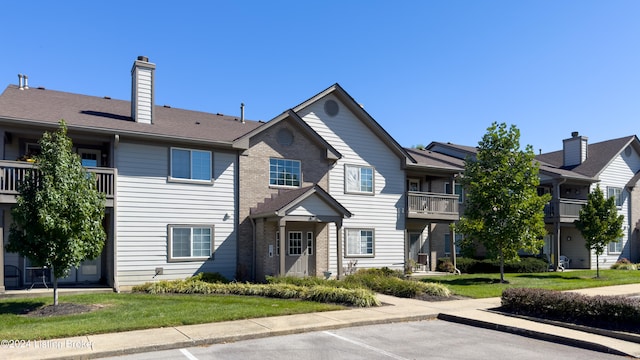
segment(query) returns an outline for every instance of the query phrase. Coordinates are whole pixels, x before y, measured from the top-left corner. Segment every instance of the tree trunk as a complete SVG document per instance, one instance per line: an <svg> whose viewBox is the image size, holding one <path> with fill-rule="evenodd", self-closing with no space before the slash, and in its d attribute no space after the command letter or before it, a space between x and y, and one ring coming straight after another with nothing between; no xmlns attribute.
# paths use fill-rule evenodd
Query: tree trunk
<svg viewBox="0 0 640 360"><path fill-rule="evenodd" d="M500 255L499 253L500 259L500 283L505 283L504 276L504 260L503 251L504 250L500 249Z"/></svg>
<svg viewBox="0 0 640 360"><path fill-rule="evenodd" d="M600 254L596 253L596 278L599 278L599 255Z"/></svg>

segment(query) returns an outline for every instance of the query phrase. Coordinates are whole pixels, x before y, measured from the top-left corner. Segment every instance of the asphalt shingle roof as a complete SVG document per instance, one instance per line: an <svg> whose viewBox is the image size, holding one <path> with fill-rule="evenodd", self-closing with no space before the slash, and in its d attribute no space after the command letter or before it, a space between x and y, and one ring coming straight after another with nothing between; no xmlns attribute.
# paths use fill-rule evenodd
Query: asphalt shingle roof
<svg viewBox="0 0 640 360"><path fill-rule="evenodd" d="M70 128L85 128L96 131L176 138L199 141L229 143L246 133L264 124L263 123L247 120L243 123L237 117L159 106L154 107L153 124L135 123L131 117L131 102L36 88L21 91L16 85L9 85L0 96L0 118L56 124L63 118Z"/></svg>

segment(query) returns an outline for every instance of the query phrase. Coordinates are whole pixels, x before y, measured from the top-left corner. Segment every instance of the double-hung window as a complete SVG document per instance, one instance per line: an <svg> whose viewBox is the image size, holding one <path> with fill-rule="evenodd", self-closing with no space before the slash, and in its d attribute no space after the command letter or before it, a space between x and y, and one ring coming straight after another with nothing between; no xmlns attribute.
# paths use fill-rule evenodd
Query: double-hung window
<svg viewBox="0 0 640 360"><path fill-rule="evenodd" d="M622 252L622 243L623 239L621 238L619 238L617 242L610 242L608 245L608 253L611 254L618 254Z"/></svg>
<svg viewBox="0 0 640 360"><path fill-rule="evenodd" d="M464 190L462 184L456 183L455 182L454 189L454 194L458 195L458 203L463 203L464 201ZM452 194L451 189L451 184L449 183L445 183L445 193L448 194Z"/></svg>
<svg viewBox="0 0 640 360"><path fill-rule="evenodd" d="M275 158L270 158L269 183L272 186L276 186L299 187L301 183L301 162L296 160L281 159Z"/></svg>
<svg viewBox="0 0 640 360"><path fill-rule="evenodd" d="M346 235L346 256L351 257L369 257L374 256L374 229L345 229Z"/></svg>
<svg viewBox="0 0 640 360"><path fill-rule="evenodd" d="M181 179L210 182L212 178L212 153L209 151L197 150L178 148L171 148L171 173L170 175L172 179Z"/></svg>
<svg viewBox="0 0 640 360"><path fill-rule="evenodd" d="M374 168L369 166L363 166L345 165L345 192L349 193L353 193L374 194Z"/></svg>
<svg viewBox="0 0 640 360"><path fill-rule="evenodd" d="M615 199L615 204L617 207L621 207L623 202L622 192L622 188L616 187L607 187L607 197L614 197Z"/></svg>
<svg viewBox="0 0 640 360"><path fill-rule="evenodd" d="M212 225L208 226L196 225L169 225L169 259L174 261L179 260L188 260L205 259L212 256L214 227Z"/></svg>
<svg viewBox="0 0 640 360"><path fill-rule="evenodd" d="M461 243L463 239L463 235L461 234L456 233L455 236L455 240L454 242L456 254L460 254L461 252ZM449 254L446 256L450 256L451 250L450 238L450 234L444 234L444 240L445 254Z"/></svg>

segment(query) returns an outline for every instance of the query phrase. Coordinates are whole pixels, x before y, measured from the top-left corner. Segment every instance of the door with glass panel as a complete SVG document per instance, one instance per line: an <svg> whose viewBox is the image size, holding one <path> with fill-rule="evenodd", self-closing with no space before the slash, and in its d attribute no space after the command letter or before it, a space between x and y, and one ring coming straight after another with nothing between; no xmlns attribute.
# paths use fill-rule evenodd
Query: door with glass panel
<svg viewBox="0 0 640 360"><path fill-rule="evenodd" d="M286 264L287 272L287 276L293 276L300 277L309 276L309 260L310 252L312 255L313 249L313 232L307 232L305 238L305 233L301 231L288 231Z"/></svg>

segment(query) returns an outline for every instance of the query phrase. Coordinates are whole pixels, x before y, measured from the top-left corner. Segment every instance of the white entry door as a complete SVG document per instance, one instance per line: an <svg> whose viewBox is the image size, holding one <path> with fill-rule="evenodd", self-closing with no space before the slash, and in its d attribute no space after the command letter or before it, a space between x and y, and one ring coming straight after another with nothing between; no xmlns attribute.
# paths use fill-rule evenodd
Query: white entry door
<svg viewBox="0 0 640 360"><path fill-rule="evenodd" d="M307 241L303 241L303 232L299 231L288 231L287 252L286 265L288 270L286 275L291 276L304 277L309 275L309 248Z"/></svg>
<svg viewBox="0 0 640 360"><path fill-rule="evenodd" d="M101 150L79 148L78 153L81 159L81 162L84 167L97 167L101 166Z"/></svg>

